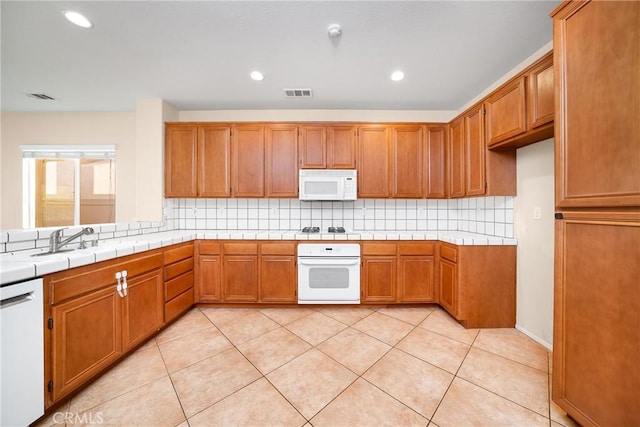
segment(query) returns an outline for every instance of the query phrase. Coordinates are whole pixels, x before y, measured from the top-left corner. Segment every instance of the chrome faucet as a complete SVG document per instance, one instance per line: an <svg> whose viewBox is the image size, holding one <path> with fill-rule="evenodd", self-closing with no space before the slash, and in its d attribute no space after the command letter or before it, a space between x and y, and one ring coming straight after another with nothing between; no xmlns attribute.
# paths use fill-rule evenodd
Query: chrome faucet
<svg viewBox="0 0 640 427"><path fill-rule="evenodd" d="M63 240L61 239L62 231L67 227L55 230L51 234L49 240L49 253L55 253L60 251L62 247L66 245L72 241L86 234L87 235L93 234L94 232L93 228L87 226L77 233Z"/></svg>

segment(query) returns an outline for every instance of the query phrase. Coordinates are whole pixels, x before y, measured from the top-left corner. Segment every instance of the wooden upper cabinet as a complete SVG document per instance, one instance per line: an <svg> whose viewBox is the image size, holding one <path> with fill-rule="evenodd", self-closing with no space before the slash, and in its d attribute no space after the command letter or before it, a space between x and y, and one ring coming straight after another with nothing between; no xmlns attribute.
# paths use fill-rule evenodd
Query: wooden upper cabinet
<svg viewBox="0 0 640 427"><path fill-rule="evenodd" d="M325 126L300 126L299 155L299 166L303 169L323 169L327 167L327 130Z"/></svg>
<svg viewBox="0 0 640 427"><path fill-rule="evenodd" d="M427 126L425 135L424 158L423 164L426 172L423 187L424 195L428 198L447 198L447 159L446 155L447 149L447 126Z"/></svg>
<svg viewBox="0 0 640 427"><path fill-rule="evenodd" d="M236 197L265 197L265 127L262 125L248 124L246 125L234 125L232 131L232 194Z"/></svg>
<svg viewBox="0 0 640 427"><path fill-rule="evenodd" d="M282 125L267 125L266 130L266 197L297 197L298 193L298 126L284 124Z"/></svg>
<svg viewBox="0 0 640 427"><path fill-rule="evenodd" d="M350 125L343 126L337 125L327 126L327 168L336 169L352 169L356 168L356 126Z"/></svg>
<svg viewBox="0 0 640 427"><path fill-rule="evenodd" d="M449 194L450 198L465 197L465 185L464 134L464 119L461 117L451 122L449 129L449 155L448 159L449 167Z"/></svg>
<svg viewBox="0 0 640 427"><path fill-rule="evenodd" d="M555 113L554 86L553 54L549 54L538 63L531 68L527 75L527 104L528 130L534 129L553 122Z"/></svg>
<svg viewBox="0 0 640 427"><path fill-rule="evenodd" d="M485 195L486 184L485 167L485 147L483 121L483 106L476 106L464 114L464 133L465 169L465 194L468 196Z"/></svg>
<svg viewBox="0 0 640 427"><path fill-rule="evenodd" d="M352 125L305 125L300 127L299 160L300 169L352 169L356 168L356 126Z"/></svg>
<svg viewBox="0 0 640 427"><path fill-rule="evenodd" d="M527 131L526 110L526 77L523 76L514 80L502 87L485 100L486 118L487 145L490 146L523 133Z"/></svg>
<svg viewBox="0 0 640 427"><path fill-rule="evenodd" d="M392 184L392 197L401 198L421 198L423 195L422 187L423 183L423 147L424 131L423 126L417 125L408 125L404 126L393 126L391 146L392 154L391 180Z"/></svg>
<svg viewBox="0 0 640 427"><path fill-rule="evenodd" d="M492 150L511 150L553 137L553 125L555 105L554 93L553 53L550 52L487 97L484 102L486 113L485 119L486 137L487 146Z"/></svg>
<svg viewBox="0 0 640 427"><path fill-rule="evenodd" d="M382 125L366 125L358 127L358 184L359 188L358 193L358 197L363 198L386 198L391 195L390 186L391 156L389 140L389 127Z"/></svg>
<svg viewBox="0 0 640 427"><path fill-rule="evenodd" d="M198 167L197 181L198 191L198 195L204 197L230 197L231 193L231 184L230 163L231 153L230 126L207 125L198 127L198 145L197 149Z"/></svg>
<svg viewBox="0 0 640 427"><path fill-rule="evenodd" d="M174 125L166 127L165 138L165 197L197 197L196 169L197 167L197 128L192 125Z"/></svg>
<svg viewBox="0 0 640 427"><path fill-rule="evenodd" d="M556 119L556 207L611 207L640 206L640 2L592 2L568 2L554 17L554 45L556 88L558 112Z"/></svg>

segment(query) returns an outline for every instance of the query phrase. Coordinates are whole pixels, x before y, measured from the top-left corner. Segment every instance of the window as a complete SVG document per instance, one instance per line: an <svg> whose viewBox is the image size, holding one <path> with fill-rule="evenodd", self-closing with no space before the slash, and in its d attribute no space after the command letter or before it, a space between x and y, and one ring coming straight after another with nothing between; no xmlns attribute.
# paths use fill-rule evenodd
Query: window
<svg viewBox="0 0 640 427"><path fill-rule="evenodd" d="M23 152L24 174L23 225L28 228L54 226L61 226L115 222L115 147L111 146L20 146Z"/></svg>

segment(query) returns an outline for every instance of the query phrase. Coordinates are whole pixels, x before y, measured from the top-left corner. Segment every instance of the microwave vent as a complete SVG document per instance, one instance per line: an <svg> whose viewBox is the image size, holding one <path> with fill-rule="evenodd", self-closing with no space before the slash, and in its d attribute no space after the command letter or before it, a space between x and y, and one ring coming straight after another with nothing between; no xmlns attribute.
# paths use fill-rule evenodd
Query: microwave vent
<svg viewBox="0 0 640 427"><path fill-rule="evenodd" d="M306 89L300 88L294 88L292 89L283 89L287 98L312 98L313 94L311 89L305 88Z"/></svg>
<svg viewBox="0 0 640 427"><path fill-rule="evenodd" d="M55 100L55 98L43 93L31 93L26 96L36 99L43 100Z"/></svg>

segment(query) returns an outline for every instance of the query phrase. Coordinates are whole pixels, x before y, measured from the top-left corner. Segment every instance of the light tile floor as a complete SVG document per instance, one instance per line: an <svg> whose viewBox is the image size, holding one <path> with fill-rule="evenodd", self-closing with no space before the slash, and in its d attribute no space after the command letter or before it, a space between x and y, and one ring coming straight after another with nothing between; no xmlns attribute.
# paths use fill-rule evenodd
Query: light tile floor
<svg viewBox="0 0 640 427"><path fill-rule="evenodd" d="M147 343L41 422L38 426L50 426L66 419L70 425L87 424L142 426L514 426L571 426L576 425L550 399L550 362L547 350L515 329L465 330L439 307L361 308L275 308L253 309L227 308L195 308Z"/></svg>

